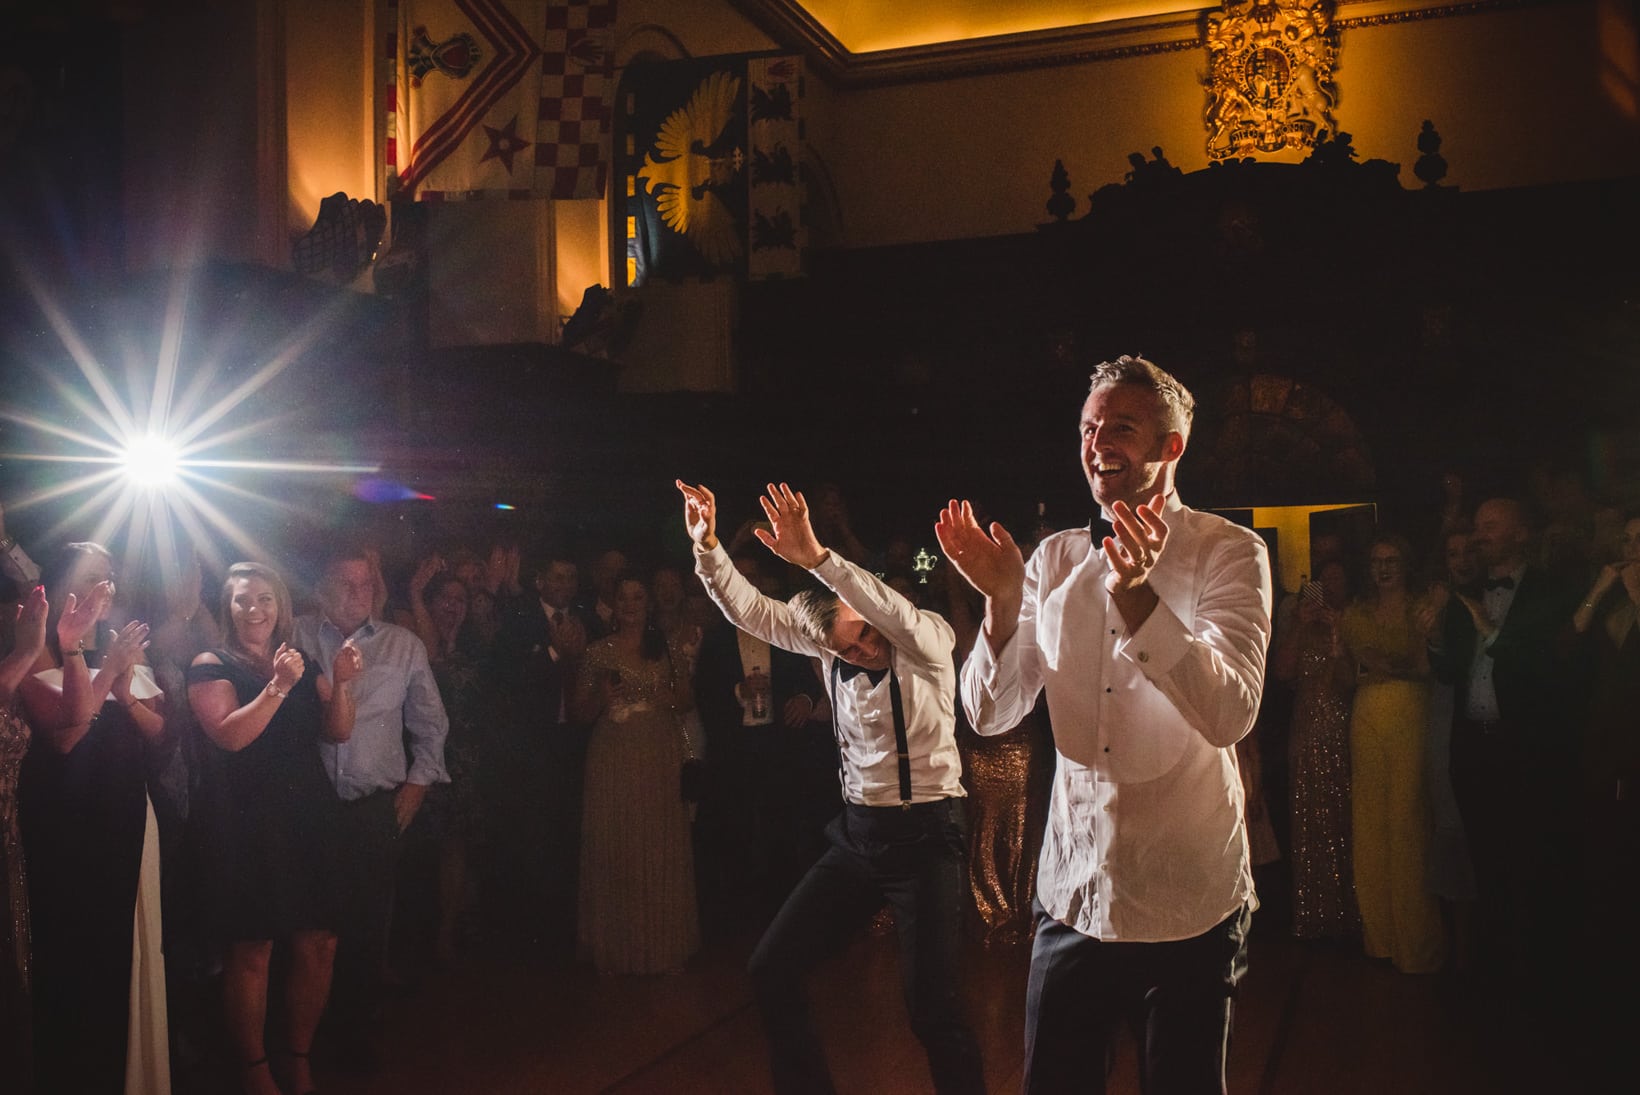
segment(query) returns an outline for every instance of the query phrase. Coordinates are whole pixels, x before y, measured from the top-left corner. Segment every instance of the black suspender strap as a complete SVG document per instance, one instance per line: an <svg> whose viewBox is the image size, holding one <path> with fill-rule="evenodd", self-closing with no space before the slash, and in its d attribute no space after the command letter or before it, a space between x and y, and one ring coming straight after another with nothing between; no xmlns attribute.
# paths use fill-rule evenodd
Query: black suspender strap
<svg viewBox="0 0 1640 1095"><path fill-rule="evenodd" d="M890 696L896 747L899 789L902 809L908 809L912 804L911 767L902 692L896 674L890 669L889 674ZM846 774L843 770L844 739L841 733L837 693L840 680L840 660L834 657L831 666L831 694L834 736L838 744L840 777L846 788Z"/></svg>

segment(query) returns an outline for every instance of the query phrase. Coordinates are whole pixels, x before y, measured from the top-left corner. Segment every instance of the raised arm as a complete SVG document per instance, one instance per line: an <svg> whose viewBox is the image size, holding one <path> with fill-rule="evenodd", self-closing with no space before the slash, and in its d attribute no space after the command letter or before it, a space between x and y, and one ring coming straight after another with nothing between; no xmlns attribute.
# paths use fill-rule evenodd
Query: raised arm
<svg viewBox="0 0 1640 1095"><path fill-rule="evenodd" d="M1018 628L1023 602L1025 567L1022 553L1009 533L1000 523L992 522L988 532L979 526L970 502L952 499L941 513L935 527L936 537L952 566L985 600L983 634L993 655L1000 652Z"/></svg>
<svg viewBox="0 0 1640 1095"><path fill-rule="evenodd" d="M949 623L934 614L924 612L875 576L819 543L813 530L805 497L785 484L770 484L760 502L770 522L770 529L757 529L755 534L778 557L810 571L836 593L840 599L882 634L898 650L934 662L950 659L955 637Z"/></svg>
<svg viewBox="0 0 1640 1095"><path fill-rule="evenodd" d="M820 656L824 651L797 626L786 603L764 596L735 567L716 536L716 506L714 494L703 485L690 486L678 480L676 484L684 499L686 528L696 547L696 571L707 593L732 625L785 650L809 656ZM767 533L760 529L757 534L762 538Z"/></svg>

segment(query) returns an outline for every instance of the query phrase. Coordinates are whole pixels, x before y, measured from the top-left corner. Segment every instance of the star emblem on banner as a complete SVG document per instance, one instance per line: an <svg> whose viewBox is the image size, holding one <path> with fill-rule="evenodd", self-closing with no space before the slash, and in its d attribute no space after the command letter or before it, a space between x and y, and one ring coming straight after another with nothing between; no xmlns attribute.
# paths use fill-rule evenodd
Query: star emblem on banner
<svg viewBox="0 0 1640 1095"><path fill-rule="evenodd" d="M515 115L504 128L499 129L486 125L482 126L491 143L479 162L484 162L494 159L500 159L509 175L513 170L513 159L516 154L529 146L530 142L519 137L516 132L519 118Z"/></svg>

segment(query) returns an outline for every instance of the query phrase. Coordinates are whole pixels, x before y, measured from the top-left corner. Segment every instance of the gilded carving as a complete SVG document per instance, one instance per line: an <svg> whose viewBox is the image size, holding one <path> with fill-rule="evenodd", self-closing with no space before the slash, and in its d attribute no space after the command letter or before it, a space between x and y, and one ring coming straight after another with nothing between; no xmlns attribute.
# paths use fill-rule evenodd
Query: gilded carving
<svg viewBox="0 0 1640 1095"><path fill-rule="evenodd" d="M1312 147L1323 132L1337 132L1332 110L1338 95L1333 81L1338 49L1338 32L1332 21L1332 0L1226 0L1222 9L1206 18L1204 42L1208 57L1206 122L1208 159L1217 160Z"/></svg>

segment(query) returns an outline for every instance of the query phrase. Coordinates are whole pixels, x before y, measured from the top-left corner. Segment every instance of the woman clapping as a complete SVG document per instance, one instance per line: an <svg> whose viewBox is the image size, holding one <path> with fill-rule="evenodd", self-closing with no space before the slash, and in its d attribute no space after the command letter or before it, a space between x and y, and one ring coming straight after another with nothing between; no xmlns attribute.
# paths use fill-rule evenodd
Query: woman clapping
<svg viewBox="0 0 1640 1095"><path fill-rule="evenodd" d="M345 646L334 663L334 682L320 674L317 662L290 645L293 608L286 584L272 568L256 563L237 563L228 570L219 611L224 647L197 656L188 672L190 706L213 746L206 775L215 844L208 868L214 924L227 948L224 969L224 1005L229 1033L241 1057L243 1090L261 1095L278 1095L264 1046L269 967L274 941L287 942L291 951L285 994L289 1081L299 1093L313 1088L307 1055L328 997L336 944L336 902L340 881L332 852L341 806L321 764L318 741L347 741L353 727L354 707L350 684L363 671L358 649Z"/></svg>

